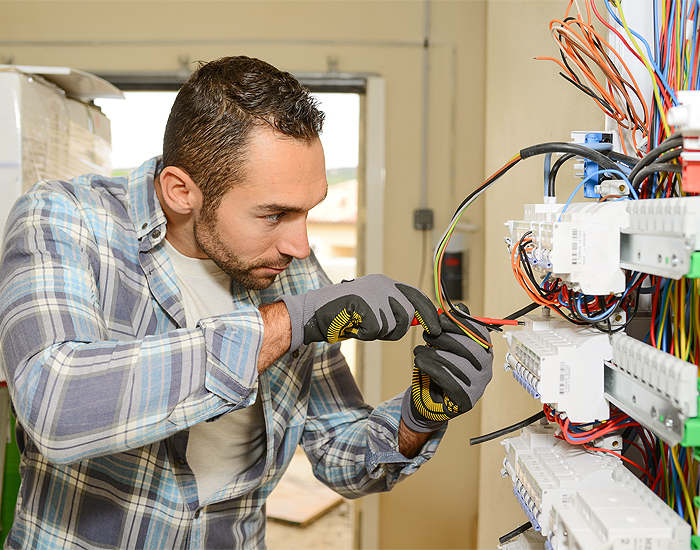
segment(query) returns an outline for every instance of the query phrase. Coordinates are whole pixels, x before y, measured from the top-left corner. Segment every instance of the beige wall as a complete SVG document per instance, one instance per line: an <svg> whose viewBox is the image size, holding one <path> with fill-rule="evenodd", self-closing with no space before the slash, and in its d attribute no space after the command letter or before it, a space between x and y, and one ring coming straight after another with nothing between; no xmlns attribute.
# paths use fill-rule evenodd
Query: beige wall
<svg viewBox="0 0 700 550"><path fill-rule="evenodd" d="M242 54L259 57L291 72L324 72L331 57L341 72L376 73L386 81L386 177L384 223L385 274L417 285L420 269L421 233L412 229L412 213L420 201L424 2L416 0L260 1L0 1L0 63L64 65L88 71L176 71L184 60L209 60L223 55ZM602 123L599 113L559 78L555 65L532 61L535 55L556 53L548 31L549 20L563 15L565 0L435 0L431 1L430 104L428 155L428 207L435 209L436 228L428 246L443 231L459 201L522 147L543 141L568 139L568 131ZM385 548L476 548L479 524L479 548L495 548L497 537L524 522L507 482L498 475L503 454L497 442L470 449L468 438L516 421L537 408L501 369L503 345L497 344L494 379L483 402L471 413L453 423L436 457L415 476L380 498L380 547ZM464 220L481 228L469 237L469 304L473 312L496 316L508 314L527 302L510 275L502 242L504 220L521 215L523 202L541 200L541 160L525 161L468 211ZM409 339L383 346L382 394L385 399L403 391L409 382L412 356ZM429 276L423 290L430 291Z"/></svg>
<svg viewBox="0 0 700 550"><path fill-rule="evenodd" d="M603 129L603 116L599 109L558 75L559 67L550 62L533 60L537 56L558 56L557 46L547 31L550 20L563 18L567 2L552 0L491 0L488 4L488 23L486 99L486 172L491 175L523 147L549 141L569 141L571 130ZM520 162L498 182L485 196L486 217L485 266L487 274L485 288L485 310L493 317L506 315L529 303L524 293L514 280L503 240L508 233L501 223L509 219L523 219L523 204L543 201L543 156ZM514 498L511 484L500 476L504 451L497 442L482 443L479 482L479 549L494 548L498 538L528 520ZM514 423L538 411L537 403L501 368L507 348L503 340L495 343L494 378L482 403L481 432L487 433ZM573 187L571 163L562 168L557 187L557 196L567 198Z"/></svg>

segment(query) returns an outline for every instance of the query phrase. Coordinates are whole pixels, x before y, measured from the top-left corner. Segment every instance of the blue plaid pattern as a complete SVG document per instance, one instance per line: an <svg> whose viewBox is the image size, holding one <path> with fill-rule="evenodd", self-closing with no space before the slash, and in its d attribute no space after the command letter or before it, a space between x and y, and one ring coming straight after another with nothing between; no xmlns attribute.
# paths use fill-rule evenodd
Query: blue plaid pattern
<svg viewBox="0 0 700 550"><path fill-rule="evenodd" d="M175 549L264 548L264 502L285 470L298 444L302 444L317 477L347 498L389 489L432 456L442 434L430 440L419 457L409 460L398 453L397 433L401 407L401 395L373 409L365 404L338 346L314 343L281 358L259 377L256 366L264 328L256 307L285 293L302 293L330 282L314 258L294 262L270 288L257 293L232 284L231 314L201 320L196 328L186 329L176 278L162 242L168 227L153 186L160 161L156 157L127 177L107 178L92 174L69 181L42 181L17 201L8 222L0 267L0 337L1 355L17 419L17 440L22 456L22 480L14 524L6 541L5 548L122 548ZM185 460L189 426L250 405L262 398L267 438L265 457L206 502L198 502L195 479Z"/></svg>

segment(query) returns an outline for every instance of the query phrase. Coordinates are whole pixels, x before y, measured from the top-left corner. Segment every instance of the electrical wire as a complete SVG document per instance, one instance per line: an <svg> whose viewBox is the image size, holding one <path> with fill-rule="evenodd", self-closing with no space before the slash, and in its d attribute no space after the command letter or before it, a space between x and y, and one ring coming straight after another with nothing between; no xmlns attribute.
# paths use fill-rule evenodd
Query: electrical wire
<svg viewBox="0 0 700 550"><path fill-rule="evenodd" d="M529 417L510 426L497 430L493 432L469 439L470 446L476 445L484 442L489 441L508 434L523 428L545 418L545 411L539 411L539 412Z"/></svg>
<svg viewBox="0 0 700 550"><path fill-rule="evenodd" d="M505 544L509 541L516 537L525 532L532 527L532 523L528 521L510 532L500 537L499 538L499 544Z"/></svg>

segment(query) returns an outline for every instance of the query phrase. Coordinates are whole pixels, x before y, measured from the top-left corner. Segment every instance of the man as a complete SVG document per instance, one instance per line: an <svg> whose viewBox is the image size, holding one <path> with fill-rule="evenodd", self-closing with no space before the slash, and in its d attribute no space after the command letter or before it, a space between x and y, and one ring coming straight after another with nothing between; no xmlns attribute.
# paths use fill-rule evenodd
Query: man
<svg viewBox="0 0 700 550"><path fill-rule="evenodd" d="M295 78L259 60L236 56L200 66L178 94L165 133L163 158L151 159L126 179L88 175L69 181L41 182L18 201L8 222L0 273L0 344L16 417L23 476L14 523L6 542L8 548L264 548L264 502L286 468L297 445L301 443L319 479L348 498L390 489L433 455L447 420L470 409L490 378L491 354L450 324L419 290L382 276L370 276L332 286L310 251L306 233L306 215L327 193L320 134L323 116ZM412 388L373 410L364 403L336 342L347 338L396 340L406 333L415 315L433 347L418 347Z"/></svg>

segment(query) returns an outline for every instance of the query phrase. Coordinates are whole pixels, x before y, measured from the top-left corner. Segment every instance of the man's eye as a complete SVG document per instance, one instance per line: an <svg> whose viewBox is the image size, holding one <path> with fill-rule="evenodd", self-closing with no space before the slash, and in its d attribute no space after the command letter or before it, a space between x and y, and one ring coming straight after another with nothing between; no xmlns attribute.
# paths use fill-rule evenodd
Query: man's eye
<svg viewBox="0 0 700 550"><path fill-rule="evenodd" d="M283 214L281 213L276 214L268 215L264 218L269 221L275 223L279 221Z"/></svg>

